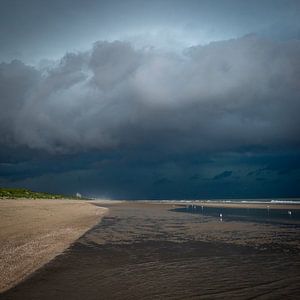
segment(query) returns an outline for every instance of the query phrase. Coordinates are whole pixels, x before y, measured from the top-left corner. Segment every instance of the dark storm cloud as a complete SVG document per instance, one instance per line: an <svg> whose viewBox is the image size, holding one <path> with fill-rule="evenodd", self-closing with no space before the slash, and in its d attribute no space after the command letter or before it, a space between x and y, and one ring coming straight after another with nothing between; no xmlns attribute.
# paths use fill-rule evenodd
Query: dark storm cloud
<svg viewBox="0 0 300 300"><path fill-rule="evenodd" d="M189 153L166 155L159 153L135 151L131 153L123 150L118 152L114 151L107 153L82 153L74 155L50 156L39 158L32 157L29 162L6 165L0 176L0 185L5 185L26 187L36 190L48 191L74 194L78 191L85 195L121 199L169 199L208 198L275 197L298 196L300 191L299 178L300 172L299 168L280 175L277 170L267 170L254 175L255 171L271 165L277 161L279 165L283 165L292 157L291 163L300 162L299 154L273 152L271 155L267 153L225 153L221 154ZM217 180L211 180L215 176L225 171L231 170L233 175ZM253 175L247 176L249 170L253 171ZM197 173L195 180L190 179ZM0 165L1 170L4 165Z"/></svg>
<svg viewBox="0 0 300 300"><path fill-rule="evenodd" d="M0 8L0 185L20 186L45 191L73 193L77 191L90 195L118 198L161 198L298 196L300 192L299 175L300 109L300 25L299 20L300 4L298 0L223 1L215 0L127 0L63 0L41 1L1 0ZM90 44L101 39L90 49Z"/></svg>
<svg viewBox="0 0 300 300"><path fill-rule="evenodd" d="M261 168L255 170L248 173L247 176L260 176L265 175L267 176L270 172L274 172L278 174L279 175L284 175L288 173L300 171L300 162L298 153L287 153L289 154L274 155L276 156L268 155L267 159L266 156L264 160L265 165Z"/></svg>
<svg viewBox="0 0 300 300"><path fill-rule="evenodd" d="M213 180L217 180L226 178L231 176L233 172L231 171L225 171L221 173L216 175L216 176L213 177Z"/></svg>
<svg viewBox="0 0 300 300"><path fill-rule="evenodd" d="M160 148L177 152L204 150L225 150L254 145L279 146L299 146L300 122L298 115L300 108L300 40L277 42L251 35L242 38L212 43L206 46L197 46L185 49L182 54L164 53L149 49L136 50L127 42L97 42L91 51L67 54L56 64L42 69L34 68L17 61L0 64L1 108L0 115L1 145L17 145L54 152L75 152L94 149L114 149L144 147Z"/></svg>

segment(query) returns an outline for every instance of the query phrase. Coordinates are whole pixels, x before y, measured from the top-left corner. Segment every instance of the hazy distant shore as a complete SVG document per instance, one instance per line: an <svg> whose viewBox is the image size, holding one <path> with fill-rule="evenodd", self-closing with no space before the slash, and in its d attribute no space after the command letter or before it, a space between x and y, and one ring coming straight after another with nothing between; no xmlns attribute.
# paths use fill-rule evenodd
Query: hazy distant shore
<svg viewBox="0 0 300 300"><path fill-rule="evenodd" d="M135 203L140 204L138 203L164 204L169 204L177 206L195 205L198 206L208 207L231 208L238 208L261 209L286 209L299 210L300 212L300 199L297 198L298 201L289 201L277 200L269 201L241 200L231 200L233 201L225 200L202 200L166 200L107 200L97 199L89 201L95 204L112 204L129 203L133 204Z"/></svg>
<svg viewBox="0 0 300 300"><path fill-rule="evenodd" d="M29 274L33 272L62 252L73 242L94 225L97 224L107 210L108 209L95 206L85 201L73 200L17 199L0 199L0 251L1 255L0 260L0 291L6 290L22 280Z"/></svg>

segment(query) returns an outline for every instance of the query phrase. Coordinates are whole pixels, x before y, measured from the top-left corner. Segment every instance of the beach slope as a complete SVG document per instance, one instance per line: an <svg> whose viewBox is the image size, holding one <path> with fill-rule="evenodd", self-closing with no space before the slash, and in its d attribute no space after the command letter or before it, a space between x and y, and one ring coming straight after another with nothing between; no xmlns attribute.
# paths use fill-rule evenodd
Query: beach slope
<svg viewBox="0 0 300 300"><path fill-rule="evenodd" d="M73 242L94 225L98 223L107 210L106 208L98 207L91 204L85 201L73 200L53 200L37 199L33 200L23 199L19 200L13 199L2 199L0 202L0 247L0 292L6 290L22 280L31 273L36 270L62 252Z"/></svg>

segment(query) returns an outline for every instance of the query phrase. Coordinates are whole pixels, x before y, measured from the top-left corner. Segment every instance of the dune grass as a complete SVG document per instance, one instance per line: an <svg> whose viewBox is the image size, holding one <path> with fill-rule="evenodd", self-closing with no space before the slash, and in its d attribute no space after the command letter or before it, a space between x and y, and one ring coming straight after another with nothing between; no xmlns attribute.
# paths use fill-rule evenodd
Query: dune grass
<svg viewBox="0 0 300 300"><path fill-rule="evenodd" d="M43 192L38 192L32 191L28 189L22 188L0 188L0 197L3 198L20 198L41 199L76 199L79 197L74 196L58 194L54 194Z"/></svg>

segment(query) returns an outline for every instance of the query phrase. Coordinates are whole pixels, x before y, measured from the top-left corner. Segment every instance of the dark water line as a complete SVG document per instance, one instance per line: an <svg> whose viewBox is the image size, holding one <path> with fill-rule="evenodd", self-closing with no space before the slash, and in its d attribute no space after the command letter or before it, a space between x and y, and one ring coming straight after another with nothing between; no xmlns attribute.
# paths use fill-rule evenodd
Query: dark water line
<svg viewBox="0 0 300 300"><path fill-rule="evenodd" d="M300 228L300 210L296 209L292 210L291 209L253 208L212 207L203 206L199 205L187 205L179 208L172 209L172 211L179 212L189 213L194 214L200 214L205 216L209 216L221 218L223 220L249 221L253 221L258 222L287 225L293 225Z"/></svg>

